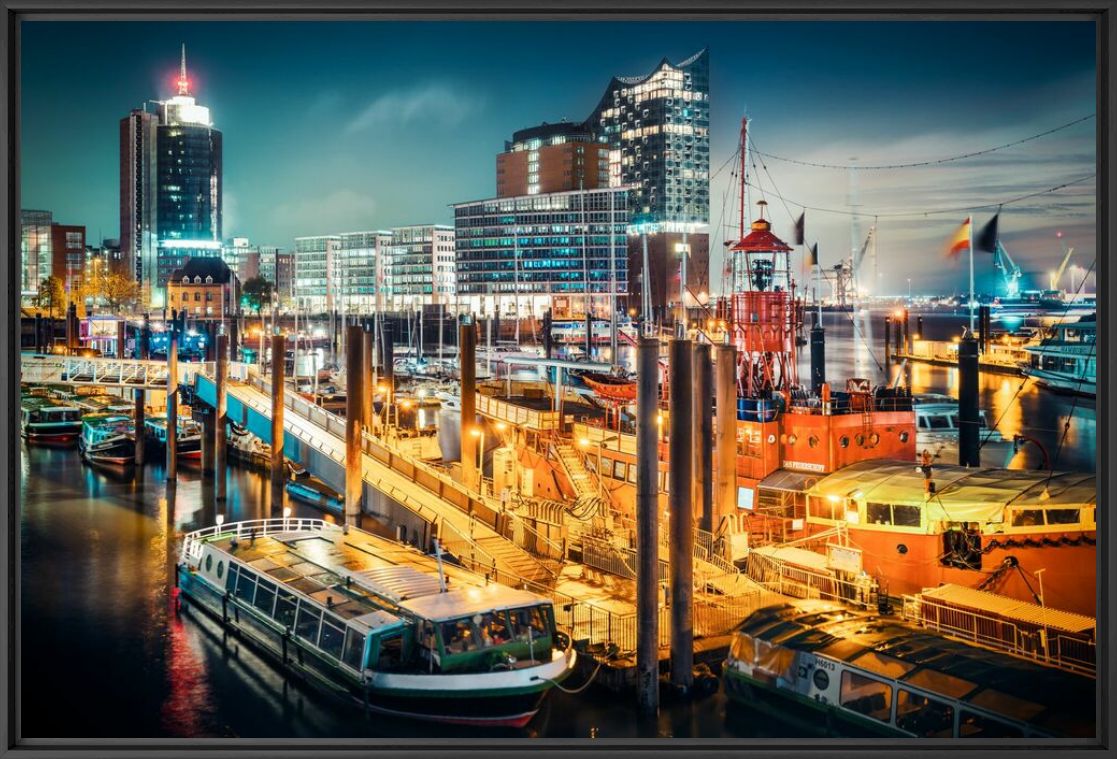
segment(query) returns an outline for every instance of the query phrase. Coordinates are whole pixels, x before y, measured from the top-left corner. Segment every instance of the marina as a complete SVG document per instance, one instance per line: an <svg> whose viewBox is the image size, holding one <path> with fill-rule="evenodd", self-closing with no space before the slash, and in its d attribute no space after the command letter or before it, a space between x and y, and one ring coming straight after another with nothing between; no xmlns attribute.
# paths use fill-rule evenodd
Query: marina
<svg viewBox="0 0 1117 759"><path fill-rule="evenodd" d="M884 739L936 746L1083 744L1103 734L1105 581L1104 426L1097 422L1099 349L1095 157L1099 132L1091 37L1082 23L1004 25L996 38L967 22L925 24L895 35L858 19L823 39L812 24L696 20L677 26L572 20L579 60L561 67L532 19L506 25L520 36L492 36L493 24L399 20L399 38L362 22L268 25L246 21L226 40L214 24L148 19L133 28L180 35L138 44L107 23L101 45L116 52L91 69L102 105L71 89L67 119L120 158L111 173L71 152L34 88L74 55L25 23L27 149L59 155L28 170L22 193L34 207L20 208L18 608L19 735L43 746L56 739L361 739L361 745L424 739L501 751L517 739L824 739ZM41 208L104 212L82 193L119 199L119 238L86 239L90 229ZM285 88L279 100L252 83L266 64ZM174 76L143 74L171 51ZM740 65L742 30L761 65ZM671 32L635 41L620 28ZM422 30L423 53L399 44Z"/></svg>

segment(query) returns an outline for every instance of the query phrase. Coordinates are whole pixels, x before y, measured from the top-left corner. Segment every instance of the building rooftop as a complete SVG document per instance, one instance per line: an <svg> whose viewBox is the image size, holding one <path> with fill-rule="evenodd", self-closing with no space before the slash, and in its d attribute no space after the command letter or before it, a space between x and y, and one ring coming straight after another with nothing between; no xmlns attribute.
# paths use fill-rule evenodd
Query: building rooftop
<svg viewBox="0 0 1117 759"><path fill-rule="evenodd" d="M232 272L224 260L218 257L192 257L181 267L173 272L169 279L169 283L179 283L187 276L192 282L196 276L205 282L207 277L212 277L212 283L227 284L232 276Z"/></svg>

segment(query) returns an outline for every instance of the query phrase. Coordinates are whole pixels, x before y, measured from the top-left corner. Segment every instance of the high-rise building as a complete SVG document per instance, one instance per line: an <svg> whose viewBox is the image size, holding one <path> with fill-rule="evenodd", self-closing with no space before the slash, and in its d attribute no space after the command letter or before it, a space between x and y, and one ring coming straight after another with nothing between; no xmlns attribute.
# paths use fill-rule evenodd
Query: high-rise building
<svg viewBox="0 0 1117 759"><path fill-rule="evenodd" d="M32 297L37 294L41 281L52 275L53 254L52 247L52 213L48 211L22 209L21 214L21 289L23 297Z"/></svg>
<svg viewBox="0 0 1117 759"><path fill-rule="evenodd" d="M630 306L641 303L640 294L647 288L656 317L663 317L671 302L678 302L681 250L689 249L687 276L687 307L705 303L709 290L709 52L705 49L676 65L664 58L654 70L641 77L613 77L589 120L607 140L619 165L613 169L615 182L632 188L632 234L629 241L630 285ZM650 273L642 272L643 233L649 232L647 239Z"/></svg>
<svg viewBox="0 0 1117 759"><path fill-rule="evenodd" d="M294 298L299 307L314 312L334 312L346 314L366 314L384 306L382 300L387 291L386 268L392 233L385 231L359 231L337 234L296 238L294 261Z"/></svg>
<svg viewBox="0 0 1117 759"><path fill-rule="evenodd" d="M274 281L280 305L285 308L294 302L295 264L295 254L291 251L283 251L273 247L274 253L272 257L274 269Z"/></svg>
<svg viewBox="0 0 1117 759"><path fill-rule="evenodd" d="M497 156L497 197L509 197L604 187L609 185L609 148L603 138L599 138L588 123L572 123L564 121L556 124L544 124L515 132L512 140L505 143L505 151Z"/></svg>
<svg viewBox="0 0 1117 759"><path fill-rule="evenodd" d="M133 266L142 284L143 299L153 307L164 306L166 279L190 257L220 257L222 233L222 134L214 128L208 107L198 105L191 92L183 48L177 94L167 100L157 102L154 113L136 109L121 121L121 234L125 263Z"/></svg>
<svg viewBox="0 0 1117 759"><path fill-rule="evenodd" d="M241 283L251 279L260 276L261 262L261 255L260 248L251 244L248 238L242 237L235 237L226 241L222 247L220 256Z"/></svg>
<svg viewBox="0 0 1117 759"><path fill-rule="evenodd" d="M406 310L428 305L447 305L453 302L455 291L455 234L454 227L428 224L393 228L391 234L387 284L392 310Z"/></svg>
<svg viewBox="0 0 1117 759"><path fill-rule="evenodd" d="M671 303L678 304L680 289L680 253L688 251L686 306L704 304L709 296L709 51L703 50L676 65L664 58L654 70L641 77L613 77L592 114L582 123L545 124L516 132L497 159L497 200L456 204L459 293L473 295L488 285L476 280L479 271L493 277L499 269L511 272L512 260L497 261L493 255L511 256L513 252L498 239L511 236L509 224L539 227L531 218L507 219L487 214L501 199L531 197L554 198L542 201L543 207L560 209L570 202L565 193L602 188L624 188L628 233L624 246L627 307L641 306L643 291L649 292L655 318L663 317ZM577 278L568 272L565 279L539 280L565 291L583 292ZM561 252L543 266L556 275L567 267ZM475 235L484 236L491 250L483 254L475 250ZM645 236L648 248L649 273L641 271ZM475 227L481 217L494 226L490 234ZM590 276L590 293L598 293Z"/></svg>
<svg viewBox="0 0 1117 759"><path fill-rule="evenodd" d="M623 295L628 289L627 257L628 191L623 188L604 188L472 201L455 205L456 297L463 308L477 312L541 316L544 309L555 306L558 318L576 318L585 314L587 306L598 316L607 319L618 294Z"/></svg>

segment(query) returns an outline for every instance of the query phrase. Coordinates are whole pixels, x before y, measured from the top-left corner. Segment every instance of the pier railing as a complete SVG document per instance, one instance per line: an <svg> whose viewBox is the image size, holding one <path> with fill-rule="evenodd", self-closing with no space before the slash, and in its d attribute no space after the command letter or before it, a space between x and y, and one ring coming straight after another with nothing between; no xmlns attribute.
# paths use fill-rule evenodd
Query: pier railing
<svg viewBox="0 0 1117 759"><path fill-rule="evenodd" d="M816 572L806 568L793 565L752 551L749 555L746 566L746 576L767 590L786 596L797 598L836 600L866 607L874 607L877 603L877 594L871 582L866 578L859 581L850 581L831 574Z"/></svg>
<svg viewBox="0 0 1117 759"><path fill-rule="evenodd" d="M1035 624L1025 624L1001 617L983 614L975 610L955 607L920 595L904 595L902 599L902 617L921 626L988 647L1092 677L1096 677L1096 641L1085 636L1077 636Z"/></svg>

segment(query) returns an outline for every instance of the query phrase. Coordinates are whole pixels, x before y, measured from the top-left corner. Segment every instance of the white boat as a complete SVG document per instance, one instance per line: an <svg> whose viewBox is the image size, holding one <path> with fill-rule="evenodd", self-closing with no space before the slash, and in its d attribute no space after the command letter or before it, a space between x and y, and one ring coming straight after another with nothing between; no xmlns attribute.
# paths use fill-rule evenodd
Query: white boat
<svg viewBox="0 0 1117 759"><path fill-rule="evenodd" d="M184 598L233 629L288 670L327 691L359 703L382 715L467 725L523 726L535 715L548 691L572 672L576 657L568 636L556 630L552 602L546 597L494 583L457 567L443 569L441 561L407 545L322 520L282 518L217 525L185 535L178 566L178 585Z"/></svg>
<svg viewBox="0 0 1117 759"><path fill-rule="evenodd" d="M1055 325L1045 339L1037 345L1026 347L1030 362L1024 369L1025 375L1032 378L1040 385L1052 390L1096 398L1096 375L1097 363L1096 340L1096 314L1073 322L1066 322Z"/></svg>
<svg viewBox="0 0 1117 759"><path fill-rule="evenodd" d="M913 406L916 416L917 442L917 455L928 449L937 463L957 464L959 460L958 400L948 395L926 393L913 396ZM1015 455L1017 446L1014 441L1006 438L993 426L984 410L979 410L981 429L979 440L982 466L1006 467Z"/></svg>

